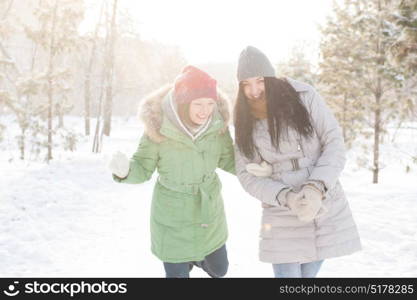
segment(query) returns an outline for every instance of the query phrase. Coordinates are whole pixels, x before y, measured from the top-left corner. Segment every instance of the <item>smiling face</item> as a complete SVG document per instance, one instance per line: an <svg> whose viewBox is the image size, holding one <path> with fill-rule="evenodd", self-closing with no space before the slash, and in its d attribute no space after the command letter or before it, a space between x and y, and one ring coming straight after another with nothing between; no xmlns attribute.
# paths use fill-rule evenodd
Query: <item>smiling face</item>
<svg viewBox="0 0 417 300"><path fill-rule="evenodd" d="M243 88L243 91L246 97L250 100L265 100L265 89L264 78L262 77L253 77L242 81L241 84Z"/></svg>
<svg viewBox="0 0 417 300"><path fill-rule="evenodd" d="M198 98L193 100L190 104L189 111L189 116L191 121L197 125L201 125L205 123L207 120L212 114L214 110L216 103L214 99L210 98Z"/></svg>

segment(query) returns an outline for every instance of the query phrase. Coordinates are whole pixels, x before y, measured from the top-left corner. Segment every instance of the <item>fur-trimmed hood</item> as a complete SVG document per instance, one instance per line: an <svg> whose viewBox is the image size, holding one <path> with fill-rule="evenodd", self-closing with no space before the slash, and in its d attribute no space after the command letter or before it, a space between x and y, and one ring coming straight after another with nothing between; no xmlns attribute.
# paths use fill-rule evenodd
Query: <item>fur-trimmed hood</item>
<svg viewBox="0 0 417 300"><path fill-rule="evenodd" d="M153 141L157 143L161 143L166 137L160 133L163 117L164 112L163 107L163 101L164 99L172 89L174 85L168 85L161 88L150 94L143 99L140 104L139 111L139 119L143 122L144 126L144 131L147 136ZM222 132L226 131L230 120L230 103L226 96L218 88L218 98L217 105L218 111L222 117L224 122L224 127L222 128Z"/></svg>

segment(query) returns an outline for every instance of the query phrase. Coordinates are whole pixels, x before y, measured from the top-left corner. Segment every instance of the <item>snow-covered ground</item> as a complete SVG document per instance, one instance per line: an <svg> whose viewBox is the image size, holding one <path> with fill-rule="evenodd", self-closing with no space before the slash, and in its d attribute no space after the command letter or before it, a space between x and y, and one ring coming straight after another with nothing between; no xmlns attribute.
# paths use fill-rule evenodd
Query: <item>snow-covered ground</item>
<svg viewBox="0 0 417 300"><path fill-rule="evenodd" d="M164 277L162 263L150 253L149 219L152 188L156 178L155 173L151 181L140 185L114 184L106 167L106 162L113 150L120 150L130 155L135 149L142 130L136 119L127 120L117 119L113 124L112 137L104 139L104 151L99 154L91 154L91 139L85 138L81 141L76 152L66 152L57 149L54 154L55 158L49 165L39 162L21 162L13 140L16 129L10 120L5 139L0 146L0 277ZM396 138L401 141L399 150L390 146L382 147L381 151L385 167L380 174L380 184L371 184L372 175L369 171L356 169L355 160L356 153L352 149L348 154L348 162L340 180L346 191L363 242L363 250L352 255L326 260L318 277L417 277L417 165L412 166L411 173L405 173L405 162L407 158L401 150L416 154L417 137L413 131L405 131ZM246 194L235 177L219 170L223 185L223 193L230 234L227 244L230 267L227 277L272 277L272 266L258 261L258 235L260 224L261 205L258 201ZM81 132L82 120L75 118L65 120ZM191 277L208 277L202 270L194 268Z"/></svg>

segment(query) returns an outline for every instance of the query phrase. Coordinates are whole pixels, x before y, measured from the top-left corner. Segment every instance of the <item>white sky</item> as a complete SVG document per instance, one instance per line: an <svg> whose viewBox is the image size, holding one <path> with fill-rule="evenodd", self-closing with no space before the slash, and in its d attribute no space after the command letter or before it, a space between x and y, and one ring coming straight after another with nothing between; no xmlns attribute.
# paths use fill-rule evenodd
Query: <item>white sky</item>
<svg viewBox="0 0 417 300"><path fill-rule="evenodd" d="M135 20L140 34L144 39L154 39L162 42L179 45L183 51L189 63L200 63L230 61L236 61L241 50L247 45L252 45L262 50L271 60L276 61L284 59L294 45L301 41L307 41L316 46L319 40L319 34L316 24L324 22L326 15L330 12L332 0L251 0L209 0L203 1L193 0L161 0L141 1L119 0L120 7L126 8ZM317 54L315 48L310 55L313 59Z"/></svg>

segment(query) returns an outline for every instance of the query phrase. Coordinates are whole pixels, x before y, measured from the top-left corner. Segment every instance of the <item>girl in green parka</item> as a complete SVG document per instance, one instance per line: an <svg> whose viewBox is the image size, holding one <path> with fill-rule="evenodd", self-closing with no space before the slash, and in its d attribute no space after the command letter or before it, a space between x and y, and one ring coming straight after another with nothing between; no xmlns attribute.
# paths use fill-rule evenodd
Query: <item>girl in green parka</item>
<svg viewBox="0 0 417 300"><path fill-rule="evenodd" d="M189 277L189 272L193 265L200 267L212 277L222 277L227 273L228 262L225 244L228 234L223 202L221 194L221 183L215 171L217 167L235 175L234 153L233 144L228 128L229 115L228 102L216 89L216 81L206 73L193 66L187 66L176 79L173 86L165 87L144 99L140 116L146 128L137 149L130 160L120 152L114 154L109 164L115 182L135 184L144 182L150 179L156 168L159 174L153 193L150 224L151 236L151 250L164 264L166 277Z"/></svg>

